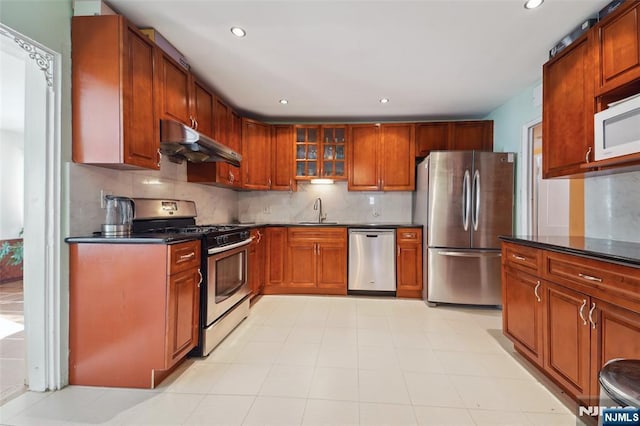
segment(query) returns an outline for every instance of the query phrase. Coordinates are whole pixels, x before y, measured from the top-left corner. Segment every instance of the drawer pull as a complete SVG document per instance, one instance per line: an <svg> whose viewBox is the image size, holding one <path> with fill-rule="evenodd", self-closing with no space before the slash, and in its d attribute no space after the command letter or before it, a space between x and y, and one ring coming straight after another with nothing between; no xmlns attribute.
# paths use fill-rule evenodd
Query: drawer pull
<svg viewBox="0 0 640 426"><path fill-rule="evenodd" d="M588 275L581 273L579 273L578 276L586 280L590 281L597 282L601 283L603 281L602 278L600 278Z"/></svg>
<svg viewBox="0 0 640 426"><path fill-rule="evenodd" d="M541 282L538 280L536 285L534 289L534 293L537 300L537 302L541 302L541 299L538 293L538 290L541 285Z"/></svg>
<svg viewBox="0 0 640 426"><path fill-rule="evenodd" d="M182 254L179 258L180 261L185 261L190 259L195 258L195 252L191 252L191 253L183 255Z"/></svg>
<svg viewBox="0 0 640 426"><path fill-rule="evenodd" d="M583 322L583 325L587 325L587 322L584 316L583 310L586 305L587 301L586 299L583 299L583 302L580 308L579 315Z"/></svg>
<svg viewBox="0 0 640 426"><path fill-rule="evenodd" d="M596 328L596 324L593 319L593 313L596 307L595 301L593 304L592 302L592 306L589 312L589 320L591 324L593 329L595 329Z"/></svg>
<svg viewBox="0 0 640 426"><path fill-rule="evenodd" d="M527 260L526 257L521 256L513 254L512 257L516 259L517 260L521 261L525 261Z"/></svg>

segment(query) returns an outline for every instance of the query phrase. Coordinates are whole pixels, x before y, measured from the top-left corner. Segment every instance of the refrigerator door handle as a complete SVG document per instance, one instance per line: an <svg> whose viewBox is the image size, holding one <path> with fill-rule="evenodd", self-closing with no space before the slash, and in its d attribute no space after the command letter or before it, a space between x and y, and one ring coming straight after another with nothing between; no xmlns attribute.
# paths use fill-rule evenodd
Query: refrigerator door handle
<svg viewBox="0 0 640 426"><path fill-rule="evenodd" d="M470 171L467 169L464 174L463 182L462 195L462 215L463 227L466 232L469 227L469 222L471 203L470 178Z"/></svg>
<svg viewBox="0 0 640 426"><path fill-rule="evenodd" d="M470 258L487 257L500 257L502 256L501 252L469 252L447 251L438 251L437 254L439 255L455 257L466 257Z"/></svg>
<svg viewBox="0 0 640 426"><path fill-rule="evenodd" d="M473 194L474 198L473 207L473 215L472 219L474 232L478 230L479 217L481 197L480 182L480 174L478 170L475 170L474 174L473 183Z"/></svg>

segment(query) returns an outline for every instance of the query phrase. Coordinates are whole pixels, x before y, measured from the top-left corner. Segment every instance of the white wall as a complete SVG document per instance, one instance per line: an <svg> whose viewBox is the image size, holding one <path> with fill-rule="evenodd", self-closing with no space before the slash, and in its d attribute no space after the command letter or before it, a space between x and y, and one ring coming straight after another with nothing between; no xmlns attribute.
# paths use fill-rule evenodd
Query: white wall
<svg viewBox="0 0 640 426"><path fill-rule="evenodd" d="M76 236L87 235L100 230L100 226L105 222L105 210L100 207L100 189L105 190L113 194L132 197L182 199L195 201L198 213L197 222L201 224L234 222L238 220L237 207L237 194L231 190L186 182L186 164L179 165L171 162L163 157L160 171L147 170L133 171L114 170L100 167L70 163L65 164L70 186L70 212L69 235Z"/></svg>
<svg viewBox="0 0 640 426"><path fill-rule="evenodd" d="M297 192L288 192L268 191L239 193L239 219L243 222L268 223L291 223L317 220L318 212L313 210L313 205L316 198L321 197L327 221L337 221L343 223L410 223L412 210L412 192L348 192L346 182L338 182L333 185L313 185L305 183L299 183Z"/></svg>
<svg viewBox="0 0 640 426"><path fill-rule="evenodd" d="M25 110L25 62L22 56L23 52L16 52L16 46L5 45L9 42L2 38L3 47L0 51L0 150L2 154L0 158L0 240L18 238L21 230L24 226L24 132Z"/></svg>
<svg viewBox="0 0 640 426"><path fill-rule="evenodd" d="M0 240L19 238L20 232L24 225L24 134L17 132L4 130L0 129L0 151L2 154L0 157Z"/></svg>

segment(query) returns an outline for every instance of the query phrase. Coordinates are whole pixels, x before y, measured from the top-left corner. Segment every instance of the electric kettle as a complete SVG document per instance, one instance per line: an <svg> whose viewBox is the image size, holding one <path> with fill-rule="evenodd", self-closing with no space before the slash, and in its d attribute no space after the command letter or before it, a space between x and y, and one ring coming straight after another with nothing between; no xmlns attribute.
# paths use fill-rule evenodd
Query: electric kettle
<svg viewBox="0 0 640 426"><path fill-rule="evenodd" d="M108 237L114 237L129 236L131 233L133 216L134 214L134 203L132 199L127 197L107 195L105 196L106 202L106 213L105 224L102 225L102 235Z"/></svg>

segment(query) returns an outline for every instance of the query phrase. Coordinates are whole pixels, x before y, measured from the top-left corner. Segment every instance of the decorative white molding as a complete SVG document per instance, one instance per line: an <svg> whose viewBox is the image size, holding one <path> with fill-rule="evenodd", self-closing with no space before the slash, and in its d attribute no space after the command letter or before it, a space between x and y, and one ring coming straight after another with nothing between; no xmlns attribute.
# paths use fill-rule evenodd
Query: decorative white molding
<svg viewBox="0 0 640 426"><path fill-rule="evenodd" d="M45 78L49 87L53 87L54 69L54 57L46 51L37 43L27 38L16 33L8 27L0 23L0 35L10 38L22 49L29 54L29 58L35 61L40 70L44 72Z"/></svg>
<svg viewBox="0 0 640 426"><path fill-rule="evenodd" d="M18 57L25 65L25 121L29 123L24 132L25 152L31 152L25 175L25 197L24 226L25 257L24 262L24 287L26 356L26 381L30 390L41 391L60 389L68 383L68 321L66 297L68 285L67 258L67 249L62 240L63 212L61 157L62 75L60 54L0 23L0 49ZM42 71L46 79L41 79Z"/></svg>

